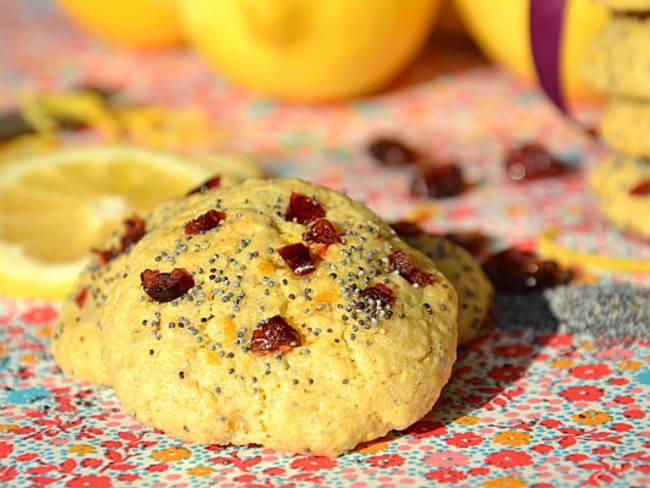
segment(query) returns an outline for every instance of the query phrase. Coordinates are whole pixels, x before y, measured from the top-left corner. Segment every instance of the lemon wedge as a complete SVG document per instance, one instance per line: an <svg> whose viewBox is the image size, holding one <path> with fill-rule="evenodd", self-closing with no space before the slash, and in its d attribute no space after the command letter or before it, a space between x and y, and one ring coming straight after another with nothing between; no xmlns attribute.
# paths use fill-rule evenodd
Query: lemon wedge
<svg viewBox="0 0 650 488"><path fill-rule="evenodd" d="M113 232L121 229L123 220L134 214L143 214L160 202L185 193L214 174L219 164L206 165L179 156L126 145L99 145L68 148L13 160L0 166L0 294L28 298L63 298L87 259L90 247L102 247Z"/></svg>

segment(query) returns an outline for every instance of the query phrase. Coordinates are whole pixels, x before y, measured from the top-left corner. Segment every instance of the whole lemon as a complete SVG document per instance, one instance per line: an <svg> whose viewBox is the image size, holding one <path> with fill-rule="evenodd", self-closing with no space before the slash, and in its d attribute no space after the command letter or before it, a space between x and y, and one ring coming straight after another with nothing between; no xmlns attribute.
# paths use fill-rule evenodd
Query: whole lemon
<svg viewBox="0 0 650 488"><path fill-rule="evenodd" d="M87 30L101 37L120 44L133 47L155 47L172 45L180 43L182 39L182 30L180 25L178 9L178 0L58 0L59 5L70 17Z"/></svg>
<svg viewBox="0 0 650 488"><path fill-rule="evenodd" d="M474 39L489 58L509 68L526 79L535 80L536 76L531 49L529 21L530 0L494 0L487 2L480 2L473 0L455 0L455 4L461 16ZM565 4L562 32L560 59L560 77L564 92L568 98L594 98L598 95L579 77L580 58L586 46L609 16L608 9L590 0L568 0Z"/></svg>
<svg viewBox="0 0 650 488"><path fill-rule="evenodd" d="M235 80L266 93L293 99L312 100L324 100L355 96L376 90L396 76L413 57L426 39L440 0L264 0L187 0L182 2L182 17L187 39L221 72Z"/></svg>

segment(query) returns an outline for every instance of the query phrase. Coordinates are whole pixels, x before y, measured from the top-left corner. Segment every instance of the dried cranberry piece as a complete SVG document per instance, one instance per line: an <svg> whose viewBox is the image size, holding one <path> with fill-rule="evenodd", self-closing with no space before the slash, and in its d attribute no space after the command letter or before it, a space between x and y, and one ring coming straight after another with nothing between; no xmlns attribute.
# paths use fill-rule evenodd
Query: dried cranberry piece
<svg viewBox="0 0 650 488"><path fill-rule="evenodd" d="M297 243L277 249L278 252L287 264L296 275L301 276L311 273L315 270L315 266L312 260L309 249L308 247L301 243Z"/></svg>
<svg viewBox="0 0 650 488"><path fill-rule="evenodd" d="M170 273L157 271L149 269L144 270L140 275L142 287L150 297L159 302L168 302L182 296L195 286L193 278L184 268L176 268Z"/></svg>
<svg viewBox="0 0 650 488"><path fill-rule="evenodd" d="M395 301L395 297L392 289L383 283L379 283L368 287L361 292L362 297L368 297L384 305L393 305Z"/></svg>
<svg viewBox="0 0 650 488"><path fill-rule="evenodd" d="M497 289L504 291L522 292L541 289L557 285L566 281L570 274L563 270L553 261L542 259L532 252L520 250L515 248L509 248L489 257L484 264L484 269Z"/></svg>
<svg viewBox="0 0 650 488"><path fill-rule="evenodd" d="M311 242L329 245L342 242L338 232L331 222L326 219L319 219L314 222L302 236L302 239L306 241Z"/></svg>
<svg viewBox="0 0 650 488"><path fill-rule="evenodd" d="M221 182L221 176L216 176L207 180L200 185L189 191L186 195L187 196L197 193L204 193L208 191L219 187Z"/></svg>
<svg viewBox="0 0 650 488"><path fill-rule="evenodd" d="M636 196L649 195L650 193L650 180L646 180L641 182L631 189L629 193L632 195Z"/></svg>
<svg viewBox="0 0 650 488"><path fill-rule="evenodd" d="M416 152L398 140L390 138L377 138L367 146L367 150L372 157L379 162L387 166L393 167L398 166L404 166L414 164L418 158Z"/></svg>
<svg viewBox="0 0 650 488"><path fill-rule="evenodd" d="M427 196L433 198L442 198L455 196L461 193L465 186L462 171L458 165L451 163L445 165L421 167L415 176L412 183L411 190L413 194Z"/></svg>
<svg viewBox="0 0 650 488"><path fill-rule="evenodd" d="M73 300L79 307L80 308L84 308L87 298L89 290L88 287L84 287L74 296Z"/></svg>
<svg viewBox="0 0 650 488"><path fill-rule="evenodd" d="M259 323L253 332L251 344L251 352L258 354L265 354L277 351L287 352L300 345L299 335L281 316L277 315Z"/></svg>
<svg viewBox="0 0 650 488"><path fill-rule="evenodd" d="M120 246L102 250L94 248L91 248L91 252L97 254L100 266L103 266L121 254L125 252L128 248L142 239L146 232L145 228L146 224L144 220L137 216L124 220L125 231L120 240Z"/></svg>
<svg viewBox="0 0 650 488"><path fill-rule="evenodd" d="M226 216L224 212L213 210L209 210L209 211L190 221L186 224L184 232L189 235L204 232L217 226L221 220L224 220Z"/></svg>
<svg viewBox="0 0 650 488"><path fill-rule="evenodd" d="M424 287L436 281L435 275L415 268L410 257L402 251L396 251L389 256L389 261L402 277L412 284L416 284L421 287Z"/></svg>
<svg viewBox="0 0 650 488"><path fill-rule="evenodd" d="M459 232L450 232L444 235L446 238L465 249L466 250L475 257L481 259L487 254L491 239L490 237L478 231L463 231Z"/></svg>
<svg viewBox="0 0 650 488"><path fill-rule="evenodd" d="M505 165L507 174L510 179L516 181L522 181L546 178L558 176L569 171L569 167L557 159L543 147L537 144L529 143L510 150L506 157Z"/></svg>
<svg viewBox="0 0 650 488"><path fill-rule="evenodd" d="M392 228L396 231L398 235L403 236L414 236L423 234L424 230L417 224L413 222L403 221L398 221L390 224Z"/></svg>
<svg viewBox="0 0 650 488"><path fill-rule="evenodd" d="M311 222L317 219L325 217L326 212L322 205L316 200L306 196L294 190L291 195L289 204L285 214L285 220L306 224Z"/></svg>

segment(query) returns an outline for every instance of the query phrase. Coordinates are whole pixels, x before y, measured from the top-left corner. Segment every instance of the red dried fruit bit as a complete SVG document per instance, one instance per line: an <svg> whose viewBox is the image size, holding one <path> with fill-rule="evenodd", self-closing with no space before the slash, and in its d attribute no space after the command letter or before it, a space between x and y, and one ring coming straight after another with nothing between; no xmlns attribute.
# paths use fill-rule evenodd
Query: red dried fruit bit
<svg viewBox="0 0 650 488"><path fill-rule="evenodd" d="M224 220L226 216L224 212L213 210L209 210L209 211L190 221L186 224L184 232L189 235L207 231L217 226L221 220Z"/></svg>
<svg viewBox="0 0 650 488"><path fill-rule="evenodd" d="M78 308L82 308L86 305L85 304L89 290L88 287L84 287L74 296L73 301L80 307Z"/></svg>
<svg viewBox="0 0 650 488"><path fill-rule="evenodd" d="M458 245L462 247L475 257L479 258L483 258L486 254L491 241L490 237L478 231L462 231L460 232L450 232L444 235L446 238Z"/></svg>
<svg viewBox="0 0 650 488"><path fill-rule="evenodd" d="M367 147L369 154L377 161L387 166L404 166L414 164L418 158L416 152L398 140L390 138L377 138L370 143Z"/></svg>
<svg viewBox="0 0 650 488"><path fill-rule="evenodd" d="M421 167L415 176L412 183L411 190L414 195L421 195L433 198L442 198L455 196L461 193L465 186L462 172L459 166L452 163L439 166L433 166Z"/></svg>
<svg viewBox="0 0 650 488"><path fill-rule="evenodd" d="M403 221L398 221L390 224L392 228L396 231L398 235L405 236L411 236L423 234L424 230L417 224L413 222Z"/></svg>
<svg viewBox="0 0 650 488"><path fill-rule="evenodd" d="M315 270L315 266L312 260L309 249L308 247L301 243L297 243L277 249L278 252L287 264L296 275L301 276L311 273Z"/></svg>
<svg viewBox="0 0 650 488"><path fill-rule="evenodd" d="M436 281L436 277L430 273L416 269L413 264L411 258L402 251L396 251L389 256L389 260L391 264L405 280L412 284L416 284L421 287L424 287Z"/></svg>
<svg viewBox="0 0 650 488"><path fill-rule="evenodd" d="M104 250L93 248L91 248L91 252L97 254L100 266L103 266L127 250L132 245L138 242L146 234L146 224L144 220L137 216L134 216L123 221L126 230L120 240L120 247L115 247Z"/></svg>
<svg viewBox="0 0 650 488"><path fill-rule="evenodd" d="M285 214L285 220L306 224L320 218L325 217L325 210L317 200L310 198L294 190L291 195L289 204Z"/></svg>
<svg viewBox="0 0 650 488"><path fill-rule="evenodd" d="M569 172L569 167L555 158L543 147L537 144L529 143L513 149L508 152L505 163L507 175L511 180L518 181L523 181L553 177Z"/></svg>
<svg viewBox="0 0 650 488"><path fill-rule="evenodd" d="M216 176L207 180L200 185L189 191L186 195L187 196L197 193L203 193L208 191L219 187L221 182L221 176Z"/></svg>
<svg viewBox="0 0 650 488"><path fill-rule="evenodd" d="M326 219L319 219L314 222L302 236L302 239L306 241L311 242L330 245L331 244L340 243L341 241L338 231L336 229L330 221Z"/></svg>
<svg viewBox="0 0 650 488"><path fill-rule="evenodd" d="M171 273L161 272L148 269L144 270L140 275L142 287L150 297L159 302L167 302L182 296L195 285L193 278L184 268L175 268Z"/></svg>
<svg viewBox="0 0 650 488"><path fill-rule="evenodd" d="M280 316L276 315L258 324L252 335L251 347L251 351L256 354L266 354L277 351L287 352L300 345L299 337L296 331Z"/></svg>
<svg viewBox="0 0 650 488"><path fill-rule="evenodd" d="M650 193L650 180L646 180L641 182L631 189L629 193L632 195L636 196L645 195L649 195Z"/></svg>
<svg viewBox="0 0 650 488"><path fill-rule="evenodd" d="M361 292L361 296L367 297L380 302L384 305L393 305L395 301L394 291L389 287L382 283L379 283L368 287Z"/></svg>
<svg viewBox="0 0 650 488"><path fill-rule="evenodd" d="M541 289L564 283L569 277L569 273L563 270L553 261L542 259L532 252L510 248L490 256L484 264L484 269L497 289L504 291L521 292Z"/></svg>

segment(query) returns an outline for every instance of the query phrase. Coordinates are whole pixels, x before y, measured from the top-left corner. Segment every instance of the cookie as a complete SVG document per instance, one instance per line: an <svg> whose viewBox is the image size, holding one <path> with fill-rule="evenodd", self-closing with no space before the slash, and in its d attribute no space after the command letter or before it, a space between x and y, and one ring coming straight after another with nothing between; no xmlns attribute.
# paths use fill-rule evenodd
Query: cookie
<svg viewBox="0 0 650 488"><path fill-rule="evenodd" d="M110 294L114 282L118 281L121 275L128 272L123 263L125 253L118 253L110 259L94 253L77 279L71 292L64 301L52 338L51 351L57 363L63 372L78 379L105 386L110 385L110 380L101 361L101 312ZM209 183L216 186L230 186L243 180L248 174L259 176L262 172L252 163L237 159L214 156L205 163L210 169L218 170L218 174ZM186 199L182 198L161 204L155 211L143 217L145 232L162 222L180 206L185 204ZM118 250L121 246L121 240L125 234L116 233L103 249ZM127 245L124 250L128 252Z"/></svg>
<svg viewBox="0 0 650 488"><path fill-rule="evenodd" d="M616 154L601 163L591 176L591 184L595 194L598 198L601 211L614 223L626 230L650 236L650 160L617 154Z"/></svg>
<svg viewBox="0 0 650 488"><path fill-rule="evenodd" d="M630 155L650 157L650 138L648 138L648 127L650 127L650 101L646 101L621 97L613 97L606 105L601 115L600 124L600 134L604 141L614 149Z"/></svg>
<svg viewBox="0 0 650 488"><path fill-rule="evenodd" d="M242 445L254 443L286 451L334 456L395 429L404 429L428 413L449 377L457 343L457 295L452 285L425 255L402 242L387 224L362 205L336 192L296 179L249 180L240 185L188 198L188 204L146 234L122 261L128 275L116 282L102 313L102 357L116 394L125 409L144 423L188 441Z"/></svg>
<svg viewBox="0 0 650 488"><path fill-rule="evenodd" d="M585 49L581 65L581 73L586 82L598 89L616 95L638 98L650 99L650 19L646 19L619 15L611 18L603 27Z"/></svg>
<svg viewBox="0 0 650 488"><path fill-rule="evenodd" d="M613 10L623 12L643 12L650 11L650 0L595 0L599 3Z"/></svg>
<svg viewBox="0 0 650 488"><path fill-rule="evenodd" d="M403 236L402 237L409 245L421 251L429 257L452 284L458 293L459 308L458 315L458 345L465 345L477 337L481 327L487 319L492 301L493 287L488 277L472 255L460 246L441 236L422 233Z"/></svg>

